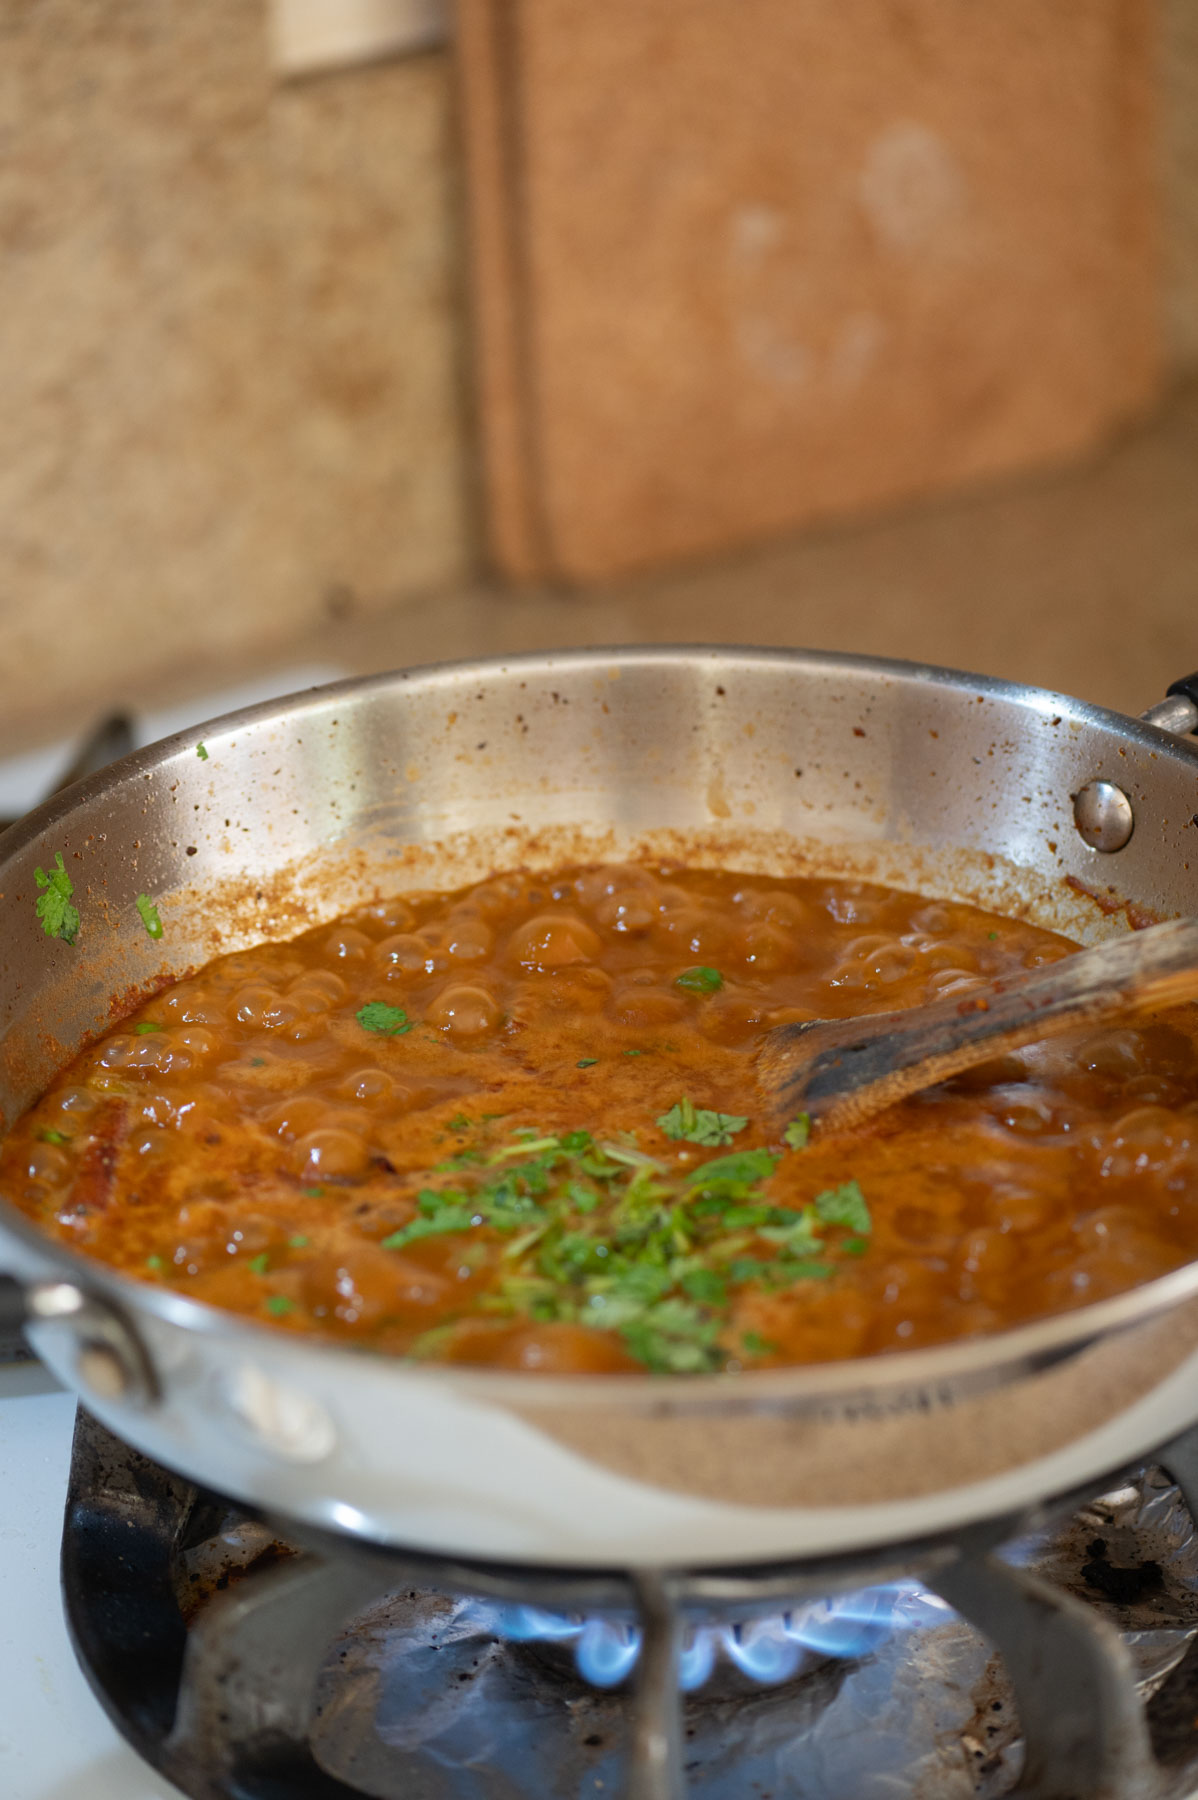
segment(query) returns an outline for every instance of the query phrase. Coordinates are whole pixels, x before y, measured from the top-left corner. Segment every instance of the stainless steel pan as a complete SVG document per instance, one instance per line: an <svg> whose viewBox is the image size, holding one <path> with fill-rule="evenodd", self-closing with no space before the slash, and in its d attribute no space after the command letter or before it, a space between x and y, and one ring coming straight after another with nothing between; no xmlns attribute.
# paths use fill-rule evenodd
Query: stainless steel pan
<svg viewBox="0 0 1198 1800"><path fill-rule="evenodd" d="M1198 911L1198 751L1180 736L1058 695L922 666L806 653L685 648L586 652L441 667L342 684L236 714L141 752L54 798L0 840L0 1108L12 1121L54 1071L143 985L264 937L284 937L377 893L469 880L501 866L657 852L762 872L850 872L990 904L1092 941L1128 927L1125 901L1163 916ZM546 1377L408 1364L281 1334L122 1277L60 1248L0 1201L0 1252L35 1349L110 1428L155 1458L227 1493L341 1531L471 1557L589 1566L729 1565L887 1542L979 1516L1123 1462L1198 1418L1198 1262L1119 1298L983 1340L841 1364L721 1377ZM83 921L75 947L45 937L35 916L34 868L63 852ZM133 903L142 891L158 902L165 930L159 944L145 936ZM1198 710L1182 696L1160 715L1188 731Z"/></svg>

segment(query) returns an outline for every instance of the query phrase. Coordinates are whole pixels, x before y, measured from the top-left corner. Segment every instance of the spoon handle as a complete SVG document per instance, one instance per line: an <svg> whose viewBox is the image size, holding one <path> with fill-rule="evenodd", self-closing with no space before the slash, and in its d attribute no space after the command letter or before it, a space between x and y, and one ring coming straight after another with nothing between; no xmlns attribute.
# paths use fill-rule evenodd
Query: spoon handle
<svg viewBox="0 0 1198 1800"><path fill-rule="evenodd" d="M1198 998L1198 918L1165 922L1035 969L1002 978L980 988L913 1009L845 1020L780 1026L768 1033L759 1055L759 1070L781 1117L806 1111L832 1130L855 1125L898 1100L999 1055L1081 1025Z"/></svg>

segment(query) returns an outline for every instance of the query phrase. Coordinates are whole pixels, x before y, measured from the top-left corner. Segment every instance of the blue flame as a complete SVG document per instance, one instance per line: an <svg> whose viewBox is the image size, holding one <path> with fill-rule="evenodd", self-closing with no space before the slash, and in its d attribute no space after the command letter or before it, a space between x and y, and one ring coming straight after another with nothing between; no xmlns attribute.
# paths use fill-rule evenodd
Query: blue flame
<svg viewBox="0 0 1198 1800"><path fill-rule="evenodd" d="M639 1656L641 1645L641 1632L637 1627L593 1617L583 1625L575 1644L575 1658L580 1673L594 1685L601 1687L615 1687L630 1674Z"/></svg>
<svg viewBox="0 0 1198 1800"><path fill-rule="evenodd" d="M957 1616L945 1602L914 1580L902 1580L803 1604L779 1615L728 1625L694 1625L684 1633L679 1662L679 1681L684 1692L695 1691L707 1682L721 1657L757 1683L772 1685L792 1679L812 1656L850 1658L872 1654L896 1631L936 1628ZM571 1645L579 1672L592 1686L616 1687L632 1673L641 1649L641 1630L633 1623L601 1615L585 1619L525 1605L493 1605L475 1599L462 1603L462 1615L489 1635L517 1642L554 1642Z"/></svg>

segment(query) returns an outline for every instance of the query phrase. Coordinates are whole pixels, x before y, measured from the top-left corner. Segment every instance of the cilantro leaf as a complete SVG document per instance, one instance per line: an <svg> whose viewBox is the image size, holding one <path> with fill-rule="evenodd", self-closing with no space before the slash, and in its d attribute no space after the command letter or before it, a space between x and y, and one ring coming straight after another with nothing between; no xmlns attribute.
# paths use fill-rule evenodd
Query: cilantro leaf
<svg viewBox="0 0 1198 1800"><path fill-rule="evenodd" d="M78 911L71 903L73 885L65 870L62 853L55 852L55 866L48 875L40 865L35 870L35 879L38 887L44 890L36 901L35 911L47 936L59 938L73 946L79 930L80 918Z"/></svg>
<svg viewBox="0 0 1198 1800"><path fill-rule="evenodd" d="M68 1143L72 1140L65 1134L53 1128L44 1128L38 1132L39 1140L56 1146L60 1146Z"/></svg>
<svg viewBox="0 0 1198 1800"><path fill-rule="evenodd" d="M722 974L712 967L696 966L681 972L675 979L674 984L687 990L706 995L719 991L724 984Z"/></svg>
<svg viewBox="0 0 1198 1800"><path fill-rule="evenodd" d="M413 1027L404 1010L382 1002L370 1002L363 1006L355 1015L357 1022L366 1030L390 1036L401 1036Z"/></svg>
<svg viewBox="0 0 1198 1800"><path fill-rule="evenodd" d="M164 1028L161 1024L149 1021L141 1021L134 1024L132 1029L135 1034L148 1034L162 1031Z"/></svg>
<svg viewBox="0 0 1198 1800"><path fill-rule="evenodd" d="M814 1207L819 1218L826 1223L842 1226L857 1236L868 1236L873 1228L868 1206L859 1184L853 1179L836 1188L824 1191L815 1198Z"/></svg>
<svg viewBox="0 0 1198 1800"><path fill-rule="evenodd" d="M684 1140L711 1147L729 1144L735 1134L743 1130L748 1124L748 1118L706 1109L696 1109L691 1101L685 1096L666 1113L658 1117L657 1124L667 1137L675 1141Z"/></svg>
<svg viewBox="0 0 1198 1800"><path fill-rule="evenodd" d="M834 1266L819 1260L779 1258L771 1267L767 1280L774 1286L784 1286L800 1280L829 1280L835 1272Z"/></svg>
<svg viewBox="0 0 1198 1800"><path fill-rule="evenodd" d="M268 1253L262 1252L250 1259L247 1265L250 1271L261 1276L267 1272L269 1261Z"/></svg>
<svg viewBox="0 0 1198 1800"><path fill-rule="evenodd" d="M587 1057L578 1060L575 1066L582 1070L596 1065L599 1059L594 1057Z"/></svg>
<svg viewBox="0 0 1198 1800"><path fill-rule="evenodd" d="M153 940L160 940L163 935L163 927L156 907L144 893L137 896L135 904L147 934Z"/></svg>
<svg viewBox="0 0 1198 1800"><path fill-rule="evenodd" d="M709 1307L723 1307L728 1300L727 1284L724 1278L714 1270L700 1267L688 1271L681 1276L680 1285L687 1296L692 1300Z"/></svg>
<svg viewBox="0 0 1198 1800"><path fill-rule="evenodd" d="M275 1316L283 1316L295 1310L295 1302L287 1296L279 1294L275 1294L268 1297L265 1302L267 1311Z"/></svg>
<svg viewBox="0 0 1198 1800"><path fill-rule="evenodd" d="M395 1250L421 1238L467 1231L473 1226L476 1214L473 1208L451 1201L443 1201L441 1196L429 1189L420 1196L421 1214L380 1242L384 1250Z"/></svg>
<svg viewBox="0 0 1198 1800"><path fill-rule="evenodd" d="M710 1160L687 1174L685 1180L688 1186L704 1189L720 1184L750 1185L766 1179L773 1174L780 1158L766 1149L756 1149Z"/></svg>
<svg viewBox="0 0 1198 1800"><path fill-rule="evenodd" d="M704 1372L722 1367L724 1354L718 1343L719 1322L706 1317L694 1304L683 1300L665 1299L622 1327L620 1333L630 1354L652 1371L664 1373Z"/></svg>
<svg viewBox="0 0 1198 1800"><path fill-rule="evenodd" d="M809 1113L803 1112L788 1124L783 1135L784 1141L788 1148L795 1150L805 1147L810 1138L812 1125Z"/></svg>
<svg viewBox="0 0 1198 1800"><path fill-rule="evenodd" d="M196 754L199 759L205 761L209 759L209 754L204 743L198 742L196 748Z"/></svg>
<svg viewBox="0 0 1198 1800"><path fill-rule="evenodd" d="M770 1354L776 1351L778 1346L754 1331L745 1331L741 1337L741 1347L747 1355L758 1357Z"/></svg>

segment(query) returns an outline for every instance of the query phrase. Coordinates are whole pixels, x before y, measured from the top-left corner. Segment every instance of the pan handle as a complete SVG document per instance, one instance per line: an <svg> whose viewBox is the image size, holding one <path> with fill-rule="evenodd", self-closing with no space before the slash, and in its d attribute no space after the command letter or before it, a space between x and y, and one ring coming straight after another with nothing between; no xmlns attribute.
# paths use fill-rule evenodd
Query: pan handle
<svg viewBox="0 0 1198 1800"><path fill-rule="evenodd" d="M33 1349L40 1352L43 1332L48 1346L61 1346L63 1333L67 1339L70 1373L67 1378L87 1395L101 1401L146 1407L159 1400L160 1389L154 1367L133 1325L118 1307L71 1282L51 1280L24 1282L10 1275L0 1275L0 1337L25 1333ZM58 1356L47 1358L63 1374Z"/></svg>
<svg viewBox="0 0 1198 1800"><path fill-rule="evenodd" d="M1143 721L1178 735L1187 735L1198 729L1198 671L1172 683L1167 690L1167 698L1153 705L1140 715Z"/></svg>

